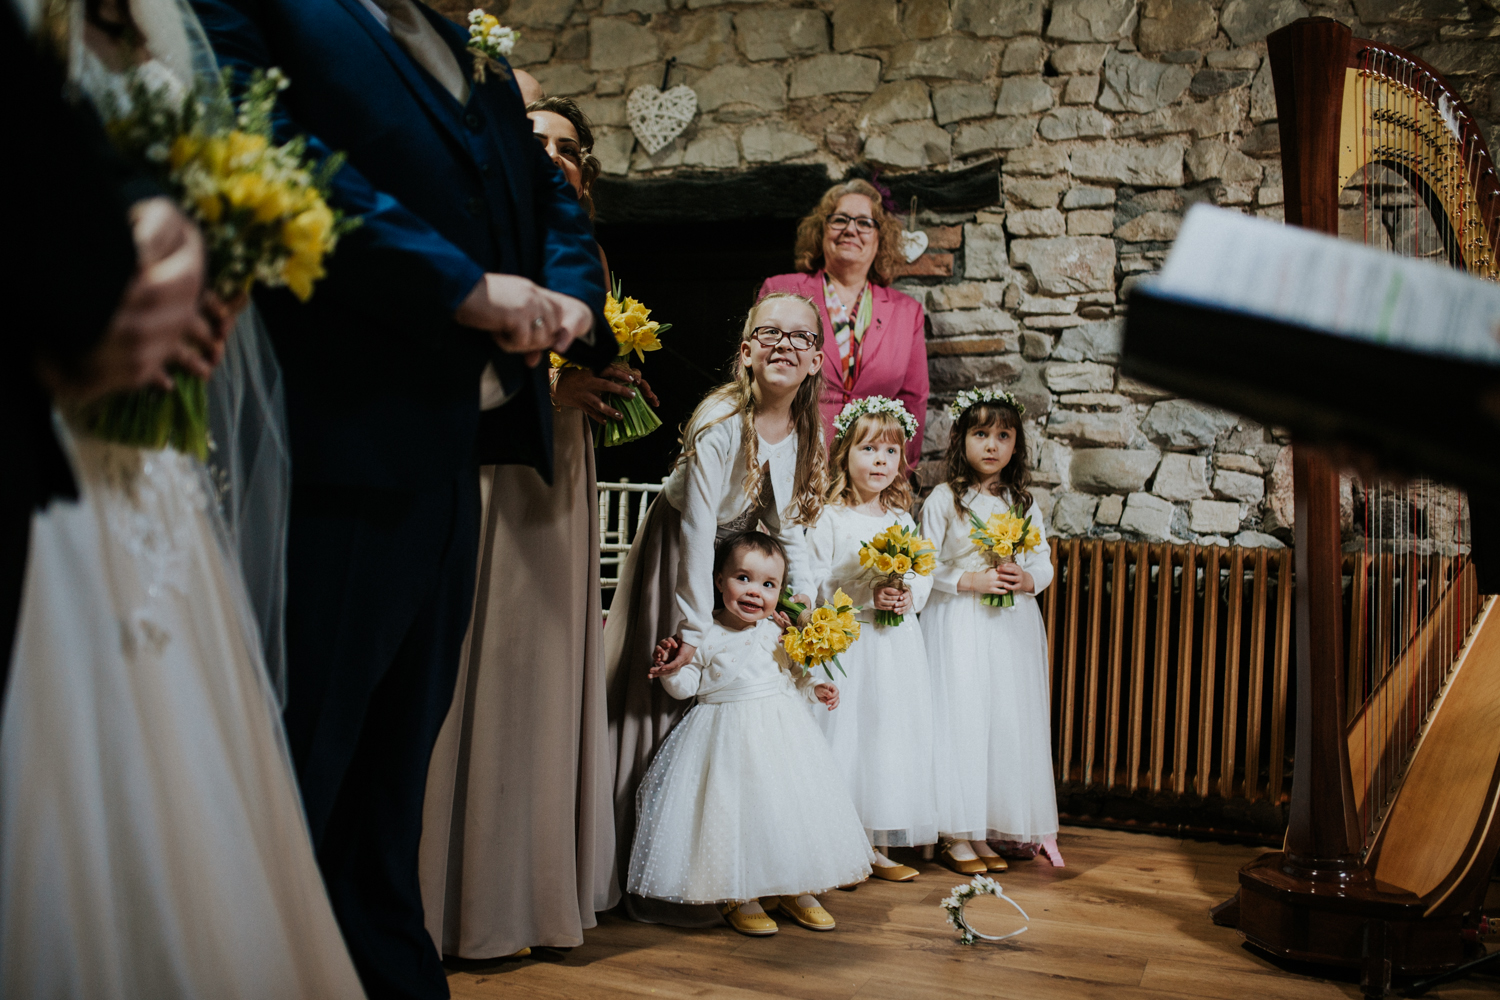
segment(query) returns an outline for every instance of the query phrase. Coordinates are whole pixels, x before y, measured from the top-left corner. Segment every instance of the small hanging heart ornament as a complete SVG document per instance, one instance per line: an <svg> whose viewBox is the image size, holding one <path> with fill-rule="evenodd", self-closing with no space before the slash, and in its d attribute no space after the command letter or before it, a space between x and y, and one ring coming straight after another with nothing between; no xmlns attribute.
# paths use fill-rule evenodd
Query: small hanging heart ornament
<svg viewBox="0 0 1500 1000"><path fill-rule="evenodd" d="M907 263L913 262L927 250L929 243L928 235L923 231L903 231L902 236L902 251Z"/></svg>
<svg viewBox="0 0 1500 1000"><path fill-rule="evenodd" d="M691 87L680 84L663 92L656 87L645 85L635 88L628 97L626 107L628 124L648 154L654 154L682 133L695 117L698 109L697 95Z"/></svg>

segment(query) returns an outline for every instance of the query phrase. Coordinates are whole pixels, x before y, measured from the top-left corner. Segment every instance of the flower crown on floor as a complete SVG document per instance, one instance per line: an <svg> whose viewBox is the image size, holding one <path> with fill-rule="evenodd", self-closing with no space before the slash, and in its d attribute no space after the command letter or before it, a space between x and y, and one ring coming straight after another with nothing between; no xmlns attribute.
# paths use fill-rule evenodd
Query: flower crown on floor
<svg viewBox="0 0 1500 1000"><path fill-rule="evenodd" d="M1002 403L1014 409L1020 417L1025 413L1025 406L1009 392L992 389L980 389L961 392L949 407L949 413L956 420L969 408L984 403Z"/></svg>
<svg viewBox="0 0 1500 1000"><path fill-rule="evenodd" d="M884 396L874 395L852 401L844 407L834 422L836 438L842 437L857 421L862 414L887 413L895 417L901 425L906 439L911 440L917 432L917 421L901 402Z"/></svg>

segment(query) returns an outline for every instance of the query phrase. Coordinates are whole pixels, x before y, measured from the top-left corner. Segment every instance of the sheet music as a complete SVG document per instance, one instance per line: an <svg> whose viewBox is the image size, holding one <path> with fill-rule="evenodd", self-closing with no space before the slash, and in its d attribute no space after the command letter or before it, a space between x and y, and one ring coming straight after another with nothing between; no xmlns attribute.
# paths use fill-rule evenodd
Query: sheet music
<svg viewBox="0 0 1500 1000"><path fill-rule="evenodd" d="M1500 365L1500 286L1438 263L1404 257L1323 234L1201 204L1189 210L1163 270L1151 285L1152 292L1188 299L1219 308L1234 309L1345 336L1418 351L1439 353Z"/></svg>

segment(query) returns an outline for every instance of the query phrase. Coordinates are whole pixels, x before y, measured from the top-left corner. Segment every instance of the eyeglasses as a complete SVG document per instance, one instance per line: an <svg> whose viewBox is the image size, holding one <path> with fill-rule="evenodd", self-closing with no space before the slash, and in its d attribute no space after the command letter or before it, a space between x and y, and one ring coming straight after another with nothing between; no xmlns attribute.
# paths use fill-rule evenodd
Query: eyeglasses
<svg viewBox="0 0 1500 1000"><path fill-rule="evenodd" d="M853 224L858 231L866 234L874 232L878 226L873 218L864 216L854 217L842 213L838 213L829 217L828 226L831 231L839 232L843 231Z"/></svg>
<svg viewBox="0 0 1500 1000"><path fill-rule="evenodd" d="M761 346L773 350L785 339L795 351L802 352L816 347L817 339L813 332L805 330L784 331L770 326L763 326L752 329L750 336Z"/></svg>

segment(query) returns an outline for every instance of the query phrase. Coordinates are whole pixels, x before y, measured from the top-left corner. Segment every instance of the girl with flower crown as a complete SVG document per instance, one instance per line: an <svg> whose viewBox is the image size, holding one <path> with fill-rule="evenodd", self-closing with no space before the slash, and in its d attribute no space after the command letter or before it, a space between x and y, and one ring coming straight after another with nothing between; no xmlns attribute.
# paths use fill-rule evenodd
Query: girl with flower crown
<svg viewBox="0 0 1500 1000"><path fill-rule="evenodd" d="M908 480L907 443L917 433L917 422L900 401L874 395L847 404L834 423L836 436L830 461L832 481L821 516L808 533L809 560L819 602L826 602L841 588L862 611L857 615L865 624L859 641L840 657L847 674L840 683L841 709L834 713L817 713L871 843L878 849L872 875L890 881L910 881L918 871L886 858L884 849L935 844L937 839L931 685L921 626L917 619L931 591L932 553L916 556L915 564L905 556L875 555L871 542L893 528L917 532L909 511L914 499ZM875 625L877 611L905 617L898 625Z"/></svg>
<svg viewBox="0 0 1500 1000"><path fill-rule="evenodd" d="M715 544L730 534L762 524L787 552L786 581L803 605L811 602L803 527L816 520L823 501L827 469L818 401L824 335L818 312L807 298L787 292L762 296L746 318L734 360L733 379L711 392L697 407L682 433L682 450L658 498L653 503L625 561L604 633L610 736L616 748L615 813L620 870L627 871L636 818L636 791L656 752L689 705L650 682L688 665L713 623L715 592L712 584ZM720 922L717 909L665 911L638 896L626 896L627 909L633 916L685 925ZM668 654L664 663L652 665L659 641ZM783 746L767 752L798 752Z"/></svg>
<svg viewBox="0 0 1500 1000"><path fill-rule="evenodd" d="M1006 863L989 842L1014 856L1032 856L1040 848L1057 867L1063 863L1055 841L1058 825L1051 754L1048 662L1045 629L1035 596L1053 581L1050 553L1044 534L1034 549L1005 564L992 565L971 538L972 523L1018 508L1039 528L1043 518L1029 491L1030 473L1022 405L1007 392L983 390L962 392L950 408L953 424L946 459L946 479L926 500L922 513L923 534L938 547L932 594L923 616L923 633L934 682L934 718L937 731L938 831L945 839L939 860L960 874L1006 870ZM1013 607L990 606L983 597L1013 594Z"/></svg>

